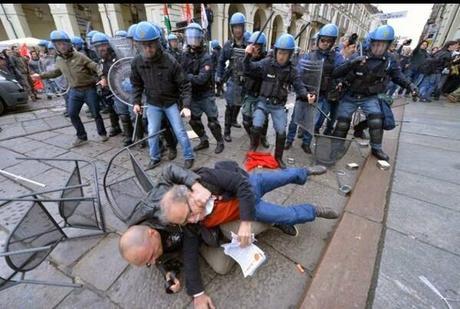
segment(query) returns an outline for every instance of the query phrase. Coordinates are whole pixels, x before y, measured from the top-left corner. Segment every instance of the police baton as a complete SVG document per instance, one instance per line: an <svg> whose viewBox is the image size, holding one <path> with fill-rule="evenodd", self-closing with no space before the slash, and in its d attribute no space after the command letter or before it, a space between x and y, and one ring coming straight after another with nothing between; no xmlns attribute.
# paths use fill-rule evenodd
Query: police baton
<svg viewBox="0 0 460 309"><path fill-rule="evenodd" d="M267 26L269 22L273 16L275 12L275 11L272 10L271 14L266 21L262 28L260 29L258 34L253 44L256 44L261 35Z"/></svg>
<svg viewBox="0 0 460 309"><path fill-rule="evenodd" d="M303 25L299 32L295 37L294 40L297 40L302 34L310 24L310 22L307 22L307 23Z"/></svg>

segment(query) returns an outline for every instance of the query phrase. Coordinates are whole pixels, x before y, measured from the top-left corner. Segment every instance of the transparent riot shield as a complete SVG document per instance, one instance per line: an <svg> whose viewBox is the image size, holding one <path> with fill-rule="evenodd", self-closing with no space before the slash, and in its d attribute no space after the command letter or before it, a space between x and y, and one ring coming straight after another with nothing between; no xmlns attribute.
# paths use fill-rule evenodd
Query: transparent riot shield
<svg viewBox="0 0 460 309"><path fill-rule="evenodd" d="M67 94L70 88L70 86L67 80L63 75L60 76L54 79L52 79L55 83L58 88L58 90L60 95L63 95Z"/></svg>
<svg viewBox="0 0 460 309"><path fill-rule="evenodd" d="M294 120L296 124L308 132L313 136L315 124L317 118L318 109L317 105L321 83L323 64L323 60L312 60L300 59L300 69L299 73L301 76L302 82L307 89L308 93L317 93L316 102L313 104L297 100L295 104L294 116Z"/></svg>
<svg viewBox="0 0 460 309"><path fill-rule="evenodd" d="M132 106L130 102L130 98L132 91L132 86L130 81L131 69L131 62L134 57L126 57L116 61L110 68L108 74L107 78L109 87L111 91L116 98L123 103L127 105Z"/></svg>
<svg viewBox="0 0 460 309"><path fill-rule="evenodd" d="M108 41L111 47L114 51L118 59L129 57L134 57L137 53L135 46L133 44L132 40L125 37L115 37L117 38L112 38Z"/></svg>

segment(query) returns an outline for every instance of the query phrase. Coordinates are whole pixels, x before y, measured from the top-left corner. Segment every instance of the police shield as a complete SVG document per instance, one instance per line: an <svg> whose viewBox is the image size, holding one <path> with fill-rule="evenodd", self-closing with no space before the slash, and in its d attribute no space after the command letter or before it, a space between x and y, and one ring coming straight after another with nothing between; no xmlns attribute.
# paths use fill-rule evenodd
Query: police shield
<svg viewBox="0 0 460 309"><path fill-rule="evenodd" d="M238 106L242 105L243 92L244 76L244 65L243 63L245 55L245 49L241 48L232 48L232 55L230 60L231 64L231 85L227 84L228 90L226 94L229 98L229 101L233 103L233 105Z"/></svg>
<svg viewBox="0 0 460 309"><path fill-rule="evenodd" d="M60 95L66 95L70 88L70 86L66 78L62 75L54 79L52 79L55 83L58 89Z"/></svg>
<svg viewBox="0 0 460 309"><path fill-rule="evenodd" d="M130 98L132 90L132 86L130 81L131 69L131 62L134 57L126 57L116 61L110 68L108 74L107 78L109 87L114 96L120 101L125 104L132 106L130 102Z"/></svg>
<svg viewBox="0 0 460 309"><path fill-rule="evenodd" d="M315 104L309 104L308 102L297 100L295 104L294 113L294 122L312 135L314 134L314 128L317 118L318 109L317 104L321 83L323 64L323 60L312 60L300 59L300 68L299 73L301 77L303 85L306 87L308 92L317 94L317 98Z"/></svg>
<svg viewBox="0 0 460 309"><path fill-rule="evenodd" d="M109 39L109 43L110 45L114 51L118 59L129 57L134 57L136 54L136 49L134 45L132 40L125 37L117 37Z"/></svg>

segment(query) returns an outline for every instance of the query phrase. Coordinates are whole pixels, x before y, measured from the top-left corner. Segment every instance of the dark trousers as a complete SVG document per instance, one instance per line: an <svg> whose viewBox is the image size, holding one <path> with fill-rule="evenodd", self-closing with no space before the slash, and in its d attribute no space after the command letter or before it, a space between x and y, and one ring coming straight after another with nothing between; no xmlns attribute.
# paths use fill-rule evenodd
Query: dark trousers
<svg viewBox="0 0 460 309"><path fill-rule="evenodd" d="M87 104L91 112L94 116L98 133L100 136L107 135L103 120L100 114L99 97L96 91L96 87L91 87L82 90L71 88L69 92L68 112L72 123L77 132L77 137L83 140L87 140L87 135L83 124L80 118L79 114L84 103Z"/></svg>

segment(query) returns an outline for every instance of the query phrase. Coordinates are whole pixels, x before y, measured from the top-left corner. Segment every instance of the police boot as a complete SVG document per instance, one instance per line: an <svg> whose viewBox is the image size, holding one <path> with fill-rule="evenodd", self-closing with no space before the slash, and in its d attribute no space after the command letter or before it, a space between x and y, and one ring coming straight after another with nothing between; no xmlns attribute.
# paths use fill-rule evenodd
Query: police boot
<svg viewBox="0 0 460 309"><path fill-rule="evenodd" d="M377 148L372 147L371 151L374 156L380 160L388 161L389 157L381 148L383 137L383 119L381 114L370 114L367 120L369 128L370 141L371 145L381 145Z"/></svg>
<svg viewBox="0 0 460 309"><path fill-rule="evenodd" d="M283 157L285 142L286 138L286 134L276 134L275 154L275 158L278 163L280 168L283 169L287 168L286 167L286 165L284 162L282 158Z"/></svg>
<svg viewBox="0 0 460 309"><path fill-rule="evenodd" d="M238 115L241 108L241 106L234 106L232 113L232 118L231 125L236 128L241 128L241 126L237 121Z"/></svg>
<svg viewBox="0 0 460 309"><path fill-rule="evenodd" d="M269 148L270 147L270 143L269 145L267 138L268 123L268 119L266 119L262 128L261 136L260 141L263 147L265 148Z"/></svg>
<svg viewBox="0 0 460 309"><path fill-rule="evenodd" d="M249 137L251 136L252 118L249 116L243 114L243 126L245 130Z"/></svg>
<svg viewBox="0 0 460 309"><path fill-rule="evenodd" d="M208 127L210 130L214 138L216 139L217 143L215 150L216 155L217 154L221 153L224 149L224 140L222 136L222 129L219 123L217 118L208 118Z"/></svg>
<svg viewBox="0 0 460 309"><path fill-rule="evenodd" d="M192 115L190 120L189 123L193 130L197 135L200 139L200 143L192 149L195 151L198 151L204 149L209 148L209 142L206 137L204 139L205 133L204 127L203 125L200 117L197 117Z"/></svg>
<svg viewBox="0 0 460 309"><path fill-rule="evenodd" d="M123 129L123 130L125 137L123 140L123 144L125 147L130 145L134 142L132 140L133 130L133 126L130 118L129 115L122 115L120 116Z"/></svg>
<svg viewBox="0 0 460 309"><path fill-rule="evenodd" d="M231 142L232 140L230 135L231 133L231 125L232 117L233 107L227 105L225 112L224 121L224 140L227 142Z"/></svg>
<svg viewBox="0 0 460 309"><path fill-rule="evenodd" d="M260 142L261 128L257 127L253 127L251 130L251 140L250 151L256 151L258 147Z"/></svg>
<svg viewBox="0 0 460 309"><path fill-rule="evenodd" d="M109 135L110 137L115 136L121 133L122 133L122 131L119 125L119 118L118 116L113 109L109 112L110 124L111 122L111 128L109 131Z"/></svg>

